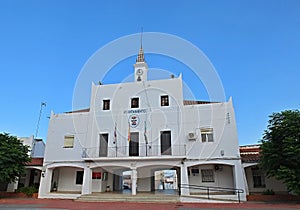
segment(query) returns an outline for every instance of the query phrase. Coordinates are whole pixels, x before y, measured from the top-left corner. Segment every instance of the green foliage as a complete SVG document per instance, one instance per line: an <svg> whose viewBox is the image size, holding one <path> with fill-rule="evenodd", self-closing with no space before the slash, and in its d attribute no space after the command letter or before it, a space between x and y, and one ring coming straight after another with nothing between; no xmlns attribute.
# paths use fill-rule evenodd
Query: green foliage
<svg viewBox="0 0 300 210"><path fill-rule="evenodd" d="M261 142L262 156L260 161L260 165L262 169L266 172L269 177L275 177L275 178L283 181L287 185L288 190L300 195L300 114L299 110L289 110L278 113L273 113L270 117L269 123L267 129L264 133L263 139Z"/></svg>
<svg viewBox="0 0 300 210"><path fill-rule="evenodd" d="M271 189L272 190L268 189L266 190L265 190L261 193L264 195L274 195L275 194L273 190Z"/></svg>
<svg viewBox="0 0 300 210"><path fill-rule="evenodd" d="M17 192L21 192L25 194L29 197L31 197L33 194L38 192L38 189L36 187L32 186L28 187L23 187L17 190Z"/></svg>
<svg viewBox="0 0 300 210"><path fill-rule="evenodd" d="M0 182L7 182L5 183L13 182L15 181L17 177L19 177L23 175L25 170L25 164L31 160L29 156L28 157L29 147L24 145L14 136L12 136L6 133L0 133Z"/></svg>

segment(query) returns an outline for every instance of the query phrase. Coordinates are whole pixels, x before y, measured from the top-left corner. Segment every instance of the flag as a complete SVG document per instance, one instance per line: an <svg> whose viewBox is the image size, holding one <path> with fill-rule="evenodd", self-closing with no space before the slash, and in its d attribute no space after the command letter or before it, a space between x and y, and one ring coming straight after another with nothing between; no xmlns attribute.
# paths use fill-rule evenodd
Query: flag
<svg viewBox="0 0 300 210"><path fill-rule="evenodd" d="M130 123L128 123L129 127L128 128L128 141L129 143L131 139L130 134Z"/></svg>
<svg viewBox="0 0 300 210"><path fill-rule="evenodd" d="M145 143L148 144L148 141L146 131L147 133L146 126L146 120L144 124L145 124L144 133L144 135Z"/></svg>
<svg viewBox="0 0 300 210"><path fill-rule="evenodd" d="M117 137L117 124L115 123L114 136L114 143L116 143Z"/></svg>

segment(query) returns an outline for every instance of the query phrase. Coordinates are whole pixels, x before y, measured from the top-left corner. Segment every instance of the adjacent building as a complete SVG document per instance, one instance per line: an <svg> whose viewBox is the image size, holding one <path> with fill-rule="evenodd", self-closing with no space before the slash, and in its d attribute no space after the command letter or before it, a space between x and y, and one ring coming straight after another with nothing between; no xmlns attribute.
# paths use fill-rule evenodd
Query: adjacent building
<svg viewBox="0 0 300 210"><path fill-rule="evenodd" d="M18 189L24 187L35 186L38 190L39 186L43 167L43 161L45 146L45 144L42 139L35 139L33 135L29 137L19 137L18 139L25 145L29 146L30 149L28 154L31 158L31 162L27 163L25 167L25 172L24 176L18 178L18 180L12 183L1 183L0 186L0 191L13 192L14 192Z"/></svg>
<svg viewBox="0 0 300 210"><path fill-rule="evenodd" d="M246 187L248 194L258 194L272 192L276 194L288 194L288 191L284 183L280 180L278 180L273 177L267 177L265 173L261 170L262 169L258 167L261 149L260 151L260 145L246 145L244 146L240 146L240 152L242 160L242 164L245 171L246 178L247 182L247 187Z"/></svg>

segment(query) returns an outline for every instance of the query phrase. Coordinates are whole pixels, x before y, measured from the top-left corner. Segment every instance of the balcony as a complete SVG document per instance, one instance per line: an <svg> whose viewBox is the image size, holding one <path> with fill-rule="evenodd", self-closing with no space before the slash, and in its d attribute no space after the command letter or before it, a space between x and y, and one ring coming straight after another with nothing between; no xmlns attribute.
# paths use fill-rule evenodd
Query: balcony
<svg viewBox="0 0 300 210"><path fill-rule="evenodd" d="M185 156L186 154L186 145L173 145L170 147L161 147L161 145L149 145L143 144L145 145L140 145L135 147L123 146L118 146L103 148L102 149L98 147L84 148L82 150L82 158L87 159L109 158L138 157L174 157Z"/></svg>

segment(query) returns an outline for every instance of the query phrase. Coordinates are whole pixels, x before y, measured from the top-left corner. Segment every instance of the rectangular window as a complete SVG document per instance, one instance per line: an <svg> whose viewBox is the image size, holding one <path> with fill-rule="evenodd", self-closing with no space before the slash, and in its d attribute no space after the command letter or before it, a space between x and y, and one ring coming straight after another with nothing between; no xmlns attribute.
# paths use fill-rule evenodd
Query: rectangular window
<svg viewBox="0 0 300 210"><path fill-rule="evenodd" d="M76 174L76 184L81 185L82 185L83 181L83 179L84 171L77 171Z"/></svg>
<svg viewBox="0 0 300 210"><path fill-rule="evenodd" d="M256 188L261 188L265 187L265 181L263 173L258 167L253 167L255 168L251 168L252 172L253 180L253 187Z"/></svg>
<svg viewBox="0 0 300 210"><path fill-rule="evenodd" d="M103 100L103 110L110 110L110 100L106 99L108 100Z"/></svg>
<svg viewBox="0 0 300 210"><path fill-rule="evenodd" d="M160 136L161 150L161 155L172 155L171 140L171 131L162 131Z"/></svg>
<svg viewBox="0 0 300 210"><path fill-rule="evenodd" d="M213 169L203 169L201 170L202 182L214 182L214 173Z"/></svg>
<svg viewBox="0 0 300 210"><path fill-rule="evenodd" d="M139 98L132 98L131 101L131 108L139 108Z"/></svg>
<svg viewBox="0 0 300 210"><path fill-rule="evenodd" d="M161 96L161 106L169 106L169 99L168 95L163 95L165 96Z"/></svg>
<svg viewBox="0 0 300 210"><path fill-rule="evenodd" d="M74 136L72 135L67 135L69 136L64 136L64 146L62 147L67 148L73 148L74 146Z"/></svg>
<svg viewBox="0 0 300 210"><path fill-rule="evenodd" d="M100 144L99 153L99 157L107 157L108 151L108 134L100 134Z"/></svg>
<svg viewBox="0 0 300 210"><path fill-rule="evenodd" d="M212 142L214 141L213 136L213 129L211 128L204 128L202 129L201 130L201 134L202 142Z"/></svg>

